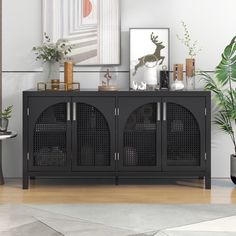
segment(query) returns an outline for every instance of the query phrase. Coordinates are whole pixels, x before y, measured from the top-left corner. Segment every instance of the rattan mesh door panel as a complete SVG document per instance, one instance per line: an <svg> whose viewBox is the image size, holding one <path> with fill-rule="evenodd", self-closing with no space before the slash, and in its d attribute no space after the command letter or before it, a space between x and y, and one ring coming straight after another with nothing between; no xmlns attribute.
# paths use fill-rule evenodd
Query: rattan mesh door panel
<svg viewBox="0 0 236 236"><path fill-rule="evenodd" d="M200 129L197 121L194 116L189 110L182 106L178 104L168 102L167 105L167 162L167 166L200 166L201 158L201 142Z"/></svg>
<svg viewBox="0 0 236 236"><path fill-rule="evenodd" d="M156 119L157 115L157 107L156 103L150 103L142 106L132 112L127 121L125 127L123 135L123 166L127 167L150 166L156 166L156 150L157 144L156 140L157 134L157 123Z"/></svg>
<svg viewBox="0 0 236 236"><path fill-rule="evenodd" d="M76 108L77 116L77 166L94 167L103 167L110 166L111 162L110 159L111 155L110 132L109 126L106 119L102 113L98 109L91 105L83 103L77 103L77 110Z"/></svg>
<svg viewBox="0 0 236 236"><path fill-rule="evenodd" d="M38 167L42 167L42 169L45 167L57 167L64 168L67 164L67 134L66 113L67 115L66 107L66 103L59 103L49 107L43 111L37 120L34 128L33 137L33 166Z"/></svg>

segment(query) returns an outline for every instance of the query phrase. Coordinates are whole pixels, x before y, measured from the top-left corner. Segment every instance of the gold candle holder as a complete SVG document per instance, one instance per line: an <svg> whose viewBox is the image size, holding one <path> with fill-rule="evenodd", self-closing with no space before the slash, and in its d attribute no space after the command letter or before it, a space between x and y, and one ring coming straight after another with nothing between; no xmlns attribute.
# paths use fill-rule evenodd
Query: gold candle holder
<svg viewBox="0 0 236 236"><path fill-rule="evenodd" d="M51 86L52 90L59 90L60 86L60 80L58 79L53 79L55 80L51 80Z"/></svg>
<svg viewBox="0 0 236 236"><path fill-rule="evenodd" d="M67 85L67 89L70 90L74 89L73 88L73 62L71 61L68 61L64 62L64 81Z"/></svg>

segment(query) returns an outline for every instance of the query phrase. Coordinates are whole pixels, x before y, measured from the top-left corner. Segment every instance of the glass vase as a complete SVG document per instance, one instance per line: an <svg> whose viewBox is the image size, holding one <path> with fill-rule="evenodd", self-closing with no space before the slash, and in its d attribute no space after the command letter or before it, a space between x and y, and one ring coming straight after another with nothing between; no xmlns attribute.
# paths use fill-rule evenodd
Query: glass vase
<svg viewBox="0 0 236 236"><path fill-rule="evenodd" d="M186 59L186 89L189 90L195 90L195 59L191 58L187 58L189 59Z"/></svg>
<svg viewBox="0 0 236 236"><path fill-rule="evenodd" d="M9 122L7 118L5 118L1 117L0 120L0 132L7 132L8 126L8 122Z"/></svg>
<svg viewBox="0 0 236 236"><path fill-rule="evenodd" d="M99 82L98 89L100 91L117 91L118 89L118 70L116 67L109 67L105 69L102 66L101 70Z"/></svg>
<svg viewBox="0 0 236 236"><path fill-rule="evenodd" d="M44 70L44 77L46 80L47 81L55 80L60 79L60 63L56 61L48 61L44 63L43 72Z"/></svg>

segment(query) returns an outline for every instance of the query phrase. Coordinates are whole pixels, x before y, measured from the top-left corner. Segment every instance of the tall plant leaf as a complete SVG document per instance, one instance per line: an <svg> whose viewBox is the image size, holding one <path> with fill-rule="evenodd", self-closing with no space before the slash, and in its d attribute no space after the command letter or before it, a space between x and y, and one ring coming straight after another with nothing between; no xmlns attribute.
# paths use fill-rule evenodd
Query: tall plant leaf
<svg viewBox="0 0 236 236"><path fill-rule="evenodd" d="M217 66L216 71L216 77L218 81L222 84L222 86L226 85L229 81L230 80L231 80L236 82L236 35L225 49L222 55L222 59L219 65Z"/></svg>
<svg viewBox="0 0 236 236"><path fill-rule="evenodd" d="M202 79L205 84L205 89L213 92L214 97L219 110L215 116L214 122L218 127L229 135L232 141L234 146L235 153L236 155L236 138L233 123L236 124L236 91L233 87L232 82L236 82L236 35L225 49L222 54L222 58L219 64L216 69L216 73L215 78L206 73L200 71L200 76L202 76Z"/></svg>

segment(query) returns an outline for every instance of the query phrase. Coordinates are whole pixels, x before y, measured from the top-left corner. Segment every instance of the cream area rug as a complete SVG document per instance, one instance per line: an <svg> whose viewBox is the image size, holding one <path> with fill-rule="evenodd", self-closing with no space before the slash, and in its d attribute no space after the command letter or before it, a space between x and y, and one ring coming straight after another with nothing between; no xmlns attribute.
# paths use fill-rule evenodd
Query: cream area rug
<svg viewBox="0 0 236 236"><path fill-rule="evenodd" d="M152 236L227 236L236 235L236 205L152 205L118 204L112 205L110 204L96 205L91 204L87 205L65 205L0 205L0 236L59 236L61 235L70 236Z"/></svg>

